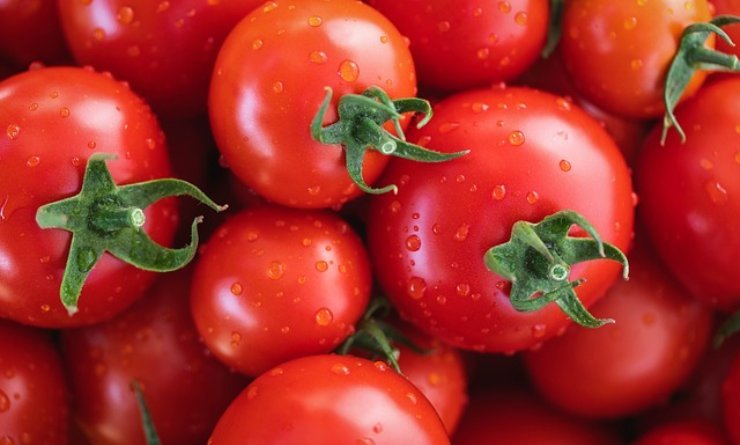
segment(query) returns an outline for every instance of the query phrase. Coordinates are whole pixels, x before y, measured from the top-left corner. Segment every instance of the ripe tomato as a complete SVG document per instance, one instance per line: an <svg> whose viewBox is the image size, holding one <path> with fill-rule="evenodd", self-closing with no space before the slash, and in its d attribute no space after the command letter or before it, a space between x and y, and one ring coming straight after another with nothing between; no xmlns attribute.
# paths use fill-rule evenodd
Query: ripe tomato
<svg viewBox="0 0 740 445"><path fill-rule="evenodd" d="M689 25L696 22L707 22L711 17L707 0L644 0L615 2L610 0L574 0L565 2L561 46L565 64L573 79L575 87L587 98L600 107L616 113L637 118L657 117L663 114L663 85L668 68L678 48L681 33ZM697 72L685 90L684 98L696 92L706 76L704 72ZM709 39L708 44L712 48L714 39Z"/></svg>
<svg viewBox="0 0 740 445"><path fill-rule="evenodd" d="M410 41L410 47L418 72L420 82L427 87L443 91L459 90L485 86L515 78L538 58L547 34L549 6L547 0L517 0L494 3L481 0L469 0L452 2L440 0L408 0L404 1L386 0L369 0L368 3L389 18Z"/></svg>
<svg viewBox="0 0 740 445"><path fill-rule="evenodd" d="M208 85L218 49L232 27L263 0L176 1L124 0L59 1L60 14L65 35L77 62L113 72L119 78L125 80L160 112L166 115L189 116L205 112Z"/></svg>
<svg viewBox="0 0 740 445"><path fill-rule="evenodd" d="M723 382L721 390L722 394L722 403L724 418L724 424L734 445L740 444L740 353L736 353L728 373Z"/></svg>
<svg viewBox="0 0 740 445"><path fill-rule="evenodd" d="M309 443L317 445L344 444L366 444L403 445L412 440L415 445L450 444L447 434L433 407L413 385L382 362L373 362L356 357L332 355L316 355L293 360L270 370L253 381L234 401L220 419L209 441L211 445L251 444L270 445L296 445Z"/></svg>
<svg viewBox="0 0 740 445"><path fill-rule="evenodd" d="M482 392L473 395L456 433L453 438L456 445L498 444L503 445L535 444L540 445L615 445L620 443L615 434L596 424L591 424L579 419L573 418L554 410L531 394L521 390L506 390L493 392Z"/></svg>
<svg viewBox="0 0 740 445"><path fill-rule="evenodd" d="M205 248L197 263L192 290L192 311L197 326L206 344L219 359L243 373L255 376L284 361L306 355L330 352L350 334L368 302L371 286L369 259L360 239L343 220L329 213L304 211L265 206L244 211L234 216L218 229Z"/></svg>
<svg viewBox="0 0 740 445"><path fill-rule="evenodd" d="M734 54L740 58L740 47L737 46L740 42L740 24L734 24L724 28L726 32L734 42L735 46L731 46L723 39L717 39L716 46L718 50L725 53ZM740 15L740 0L712 0L716 16L717 15Z"/></svg>
<svg viewBox="0 0 740 445"><path fill-rule="evenodd" d="M14 0L0 1L0 59L6 59L19 68L26 68L32 62L38 61L47 64L63 64L71 62L71 58L65 44L59 20L56 0L38 0L34 1Z"/></svg>
<svg viewBox="0 0 740 445"><path fill-rule="evenodd" d="M693 420L688 420L684 421L676 421L657 426L653 428L639 438L633 445L724 445L727 443L721 432L711 424L703 421Z"/></svg>
<svg viewBox="0 0 740 445"><path fill-rule="evenodd" d="M402 36L385 17L365 4L351 0L314 0L290 2L276 0L267 3L253 12L236 26L224 43L217 60L210 91L209 110L214 136L228 166L242 181L269 200L294 207L323 208L343 203L361 194L347 173L344 152L339 145L328 146L312 140L310 125L325 96L325 86L334 89L334 99L323 123L328 124L336 119L335 107L340 96L349 93L360 93L372 85L381 86L392 99L416 94L415 74L410 53ZM364 158L364 179L370 185L377 179L388 159L372 149Z"/></svg>
<svg viewBox="0 0 740 445"><path fill-rule="evenodd" d="M568 319L558 307L550 304L535 312L518 312L512 306L503 279L486 268L483 258L487 250L508 240L515 221L537 221L559 210L570 209L580 213L594 225L603 239L623 249L627 247L632 231L633 208L629 175L624 161L612 140L597 123L565 99L529 89L507 88L463 93L440 102L435 109L437 124L412 133L409 138L441 152L454 146L472 149L469 155L449 162L424 166L400 160L391 163L383 180L398 184L399 194L373 197L368 226L369 246L380 284L401 315L422 330L456 346L483 351L515 351L531 347L553 336L568 324ZM587 307L600 297L617 276L619 266L598 260L575 265L571 278L585 277L588 281L575 289Z"/></svg>
<svg viewBox="0 0 740 445"><path fill-rule="evenodd" d="M145 445L139 410L130 384L136 379L142 389L148 407L162 442L183 445L202 445L226 406L247 385L245 380L216 361L201 343L190 314L188 300L191 271L187 270L161 277L149 291L147 297L119 316L104 323L82 329L66 330L62 335L66 365L71 379L75 404L75 418L93 445Z"/></svg>
<svg viewBox="0 0 740 445"><path fill-rule="evenodd" d="M682 144L677 134L669 134L665 147L660 145L660 130L656 128L646 141L636 164L636 186L640 195L640 215L652 243L674 277L696 297L726 311L740 307L740 282L736 278L740 273L740 231L736 230L740 222L740 153L737 144L739 127L737 117L740 113L740 79L735 77L714 83L701 90L694 98L679 107L676 115L687 133L687 142Z"/></svg>
<svg viewBox="0 0 740 445"><path fill-rule="evenodd" d="M678 287L647 251L639 245L631 254L632 275L628 282L618 283L610 289L606 297L593 307L593 312L600 316L613 316L617 322L593 331L573 326L566 334L545 343L541 349L525 354L525 362L529 375L544 397L566 410L588 417L619 417L629 415L666 400L686 379L698 363L707 346L711 334L712 312Z"/></svg>
<svg viewBox="0 0 740 445"><path fill-rule="evenodd" d="M67 389L60 359L50 339L44 332L15 324L8 321L0 320L0 444L21 444L66 445L69 414Z"/></svg>
<svg viewBox="0 0 740 445"><path fill-rule="evenodd" d="M90 274L81 295L78 314L71 318L60 302L60 285L70 245L70 233L62 230L42 230L35 221L36 210L41 205L77 194L80 190L86 160L95 152L116 153L120 159L107 163L116 183L132 183L169 175L169 163L161 131L148 106L124 85L108 76L79 68L47 68L30 71L7 79L0 84L0 127L5 131L0 141L0 259L0 316L39 326L52 327L78 326L102 321L121 311L141 295L154 278L151 273L135 269L108 255L104 255ZM168 245L178 224L175 202L163 201L146 209L146 230L157 243Z"/></svg>

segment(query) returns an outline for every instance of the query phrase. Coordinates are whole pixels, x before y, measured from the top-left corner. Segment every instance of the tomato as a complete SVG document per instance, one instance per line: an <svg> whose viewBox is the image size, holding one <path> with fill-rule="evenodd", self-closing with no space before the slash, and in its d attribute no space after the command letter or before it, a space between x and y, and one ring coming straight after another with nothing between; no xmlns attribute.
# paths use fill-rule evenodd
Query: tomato
<svg viewBox="0 0 740 445"><path fill-rule="evenodd" d="M462 355L459 351L435 339L430 339L410 329L403 329L404 334L416 345L428 351L420 353L398 342L394 346L399 350L398 364L405 377L424 394L439 415L448 433L452 434L456 428L467 402L467 377Z"/></svg>
<svg viewBox="0 0 740 445"><path fill-rule="evenodd" d="M109 318L121 311L141 295L154 278L151 273L135 269L108 255L104 255L90 274L81 295L78 313L71 318L60 302L60 285L70 245L70 233L62 230L42 230L34 220L38 206L77 194L80 190L86 160L95 152L117 154L119 159L109 161L108 166L115 181L124 184L168 176L170 168L162 133L148 106L124 85L108 76L79 68L47 68L30 71L7 79L0 84L0 128L5 130L0 142L0 259L0 316L37 326L62 327L90 324ZM146 231L157 242L166 246L173 237L177 222L175 202L163 201L146 210Z"/></svg>
<svg viewBox="0 0 740 445"><path fill-rule="evenodd" d="M712 312L679 288L648 252L639 244L630 257L632 273L629 281L618 283L610 289L606 297L593 307L593 312L600 316L612 316L617 322L593 331L573 326L565 335L545 343L541 349L525 355L526 368L534 384L547 399L566 410L588 417L620 417L632 414L664 401L686 380L703 355L711 335Z"/></svg>
<svg viewBox="0 0 740 445"><path fill-rule="evenodd" d="M0 59L6 59L19 68L26 68L32 62L38 61L47 64L65 64L70 62L71 58L66 46L59 21L57 4L57 0L38 0L34 1L14 0L7 0L0 3Z"/></svg>
<svg viewBox="0 0 740 445"><path fill-rule="evenodd" d="M668 68L678 48L681 33L687 26L696 22L706 22L711 18L707 0L656 0L646 1L574 0L565 2L563 21L563 31L560 44L565 64L573 79L574 85L585 97L600 107L616 113L637 118L657 117L663 114L663 85ZM684 98L698 90L707 73L697 72L685 90ZM712 48L714 39L709 39L708 44Z"/></svg>
<svg viewBox="0 0 740 445"><path fill-rule="evenodd" d="M66 445L69 414L67 389L60 359L49 337L44 332L15 324L8 321L0 320L0 444L13 444Z"/></svg>
<svg viewBox="0 0 740 445"><path fill-rule="evenodd" d="M736 46L731 46L723 39L717 39L716 46L718 50L724 53L734 54L740 58L740 48L737 46L740 42L740 24L734 24L724 28L726 32L734 42ZM716 15L740 15L740 0L712 0Z"/></svg>
<svg viewBox="0 0 740 445"><path fill-rule="evenodd" d="M729 370L722 384L721 392L722 396L722 403L724 422L725 427L731 439L733 444L740 444L740 353L736 353Z"/></svg>
<svg viewBox="0 0 740 445"><path fill-rule="evenodd" d="M510 390L481 392L472 395L470 403L453 438L456 445L476 445L484 443L502 445L534 444L543 445L615 445L620 443L615 435L607 429L597 424L591 424L579 419L573 418L554 410L528 392L508 389Z"/></svg>
<svg viewBox="0 0 740 445"><path fill-rule="evenodd" d="M65 35L77 62L113 72L117 77L127 81L163 115L190 116L205 112L208 85L216 55L224 39L232 27L263 0L180 1L117 0L59 1L60 13Z"/></svg>
<svg viewBox="0 0 740 445"><path fill-rule="evenodd" d="M330 213L304 211L265 206L246 210L234 216L218 229L205 248L197 263L192 290L192 311L197 326L206 344L220 360L245 374L255 376L284 361L306 355L330 352L352 333L369 300L371 285L369 262L366 251L360 239L344 221Z"/></svg>
<svg viewBox="0 0 740 445"><path fill-rule="evenodd" d="M219 421L209 441L211 445L249 444L274 445L295 445L309 443L319 445L340 444L369 444L400 445L412 440L415 445L449 444L449 440L442 424L432 406L417 389L404 378L382 363L349 356L327 355L316 355L293 360L270 370L253 381L232 403Z"/></svg>
<svg viewBox="0 0 740 445"><path fill-rule="evenodd" d="M190 314L188 300L191 270L162 276L147 294L146 298L112 320L90 327L64 331L62 335L66 364L72 383L76 419L92 444L145 445L139 410L130 384L136 380L142 389L148 407L162 442L184 445L203 444L223 411L231 401L246 385L244 379L217 362L201 343Z"/></svg>
<svg viewBox="0 0 740 445"><path fill-rule="evenodd" d="M392 99L416 94L415 74L410 53L402 36L385 17L365 4L351 0L311 0L301 2L271 1L256 10L236 26L225 42L218 56L210 91L209 112L215 138L226 164L244 183L269 200L292 207L323 208L341 204L362 193L348 176L344 152L339 144L328 146L312 140L310 126L326 94L324 87L334 90L334 100L324 120L325 125L336 120L335 106L339 97L348 93L360 93L373 84L382 87ZM388 159L372 149L364 158L364 179L369 185L376 181Z"/></svg>
<svg viewBox="0 0 740 445"><path fill-rule="evenodd" d="M720 432L712 425L703 421L691 420L685 421L676 421L657 426L640 437L633 445L723 445L727 443Z"/></svg>
<svg viewBox="0 0 740 445"><path fill-rule="evenodd" d="M411 140L441 151L453 146L471 149L470 155L445 163L420 166L401 160L391 162L383 181L399 184L398 195L373 196L368 224L368 242L380 285L402 316L422 330L458 347L490 352L511 352L531 347L553 336L567 325L568 319L558 307L549 304L537 312L518 312L512 307L504 280L487 269L483 259L487 249L505 242L510 236L512 225L518 220L537 221L559 210L570 209L580 213L594 225L603 239L623 249L627 247L632 231L633 209L630 180L624 160L611 139L598 124L565 99L533 90L517 88L470 91L439 102L435 110L437 124L409 134ZM587 307L600 297L617 276L619 266L598 260L574 266L571 278L585 277L587 281L575 290Z"/></svg>
<svg viewBox="0 0 740 445"><path fill-rule="evenodd" d="M740 273L740 233L735 229L740 223L740 154L737 147L740 104L736 99L740 93L740 79L733 78L714 83L701 90L694 98L679 107L676 115L687 133L687 142L682 144L677 134L669 134L665 147L660 145L660 131L656 128L646 141L637 161L635 180L640 197L640 215L648 234L660 257L676 279L696 297L726 311L740 307L740 282L734 278Z"/></svg>
<svg viewBox="0 0 740 445"><path fill-rule="evenodd" d="M409 0L405 1L381 0L369 0L368 3L389 18L410 41L410 47L418 72L420 82L429 88L445 91L460 90L489 85L496 82L511 80L519 75L538 58L547 34L549 6L547 0L517 0L494 3L481 0L469 0L452 2L440 0Z"/></svg>

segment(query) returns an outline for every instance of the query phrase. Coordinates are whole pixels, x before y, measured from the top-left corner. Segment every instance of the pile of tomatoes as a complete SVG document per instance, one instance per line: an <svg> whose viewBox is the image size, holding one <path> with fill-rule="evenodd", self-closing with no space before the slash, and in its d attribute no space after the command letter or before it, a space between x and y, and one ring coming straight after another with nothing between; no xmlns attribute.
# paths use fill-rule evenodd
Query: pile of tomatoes
<svg viewBox="0 0 740 445"><path fill-rule="evenodd" d="M740 443L740 339L712 346L715 333L734 331L740 299L740 50L740 0L379 0L12 0L0 3L0 445L199 445L564 444L716 445Z"/></svg>

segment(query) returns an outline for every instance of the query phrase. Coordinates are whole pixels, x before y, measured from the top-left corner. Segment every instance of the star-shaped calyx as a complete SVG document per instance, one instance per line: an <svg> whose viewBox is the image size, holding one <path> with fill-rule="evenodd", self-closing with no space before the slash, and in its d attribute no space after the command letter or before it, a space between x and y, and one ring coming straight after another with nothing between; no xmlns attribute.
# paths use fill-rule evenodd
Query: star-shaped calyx
<svg viewBox="0 0 740 445"><path fill-rule="evenodd" d="M614 321L610 319L598 319L588 312L578 298L574 290L583 280L569 281L571 265L581 262L596 259L608 259L620 262L623 266L623 278L627 280L629 273L629 265L626 256L614 245L603 242L594 227L583 217L575 212L565 210L546 217L539 223L520 221L514 224L510 241L487 250L484 260L488 269L511 282L510 300L515 309L525 312L535 311L552 302L556 303L569 317L582 326L595 328ZM592 238L584 238L567 236L572 225L580 226Z"/></svg>
<svg viewBox="0 0 740 445"><path fill-rule="evenodd" d="M361 94L346 94L340 98L338 106L339 121L325 127L321 127L332 96L332 89L326 87L326 96L312 122L311 131L313 139L324 144L340 144L344 146L347 170L354 183L366 193L379 194L398 190L394 184L379 188L371 188L365 181L362 175L364 155L368 149L375 149L386 155L390 155L420 162L441 162L451 160L467 154L469 150L450 153L441 153L407 142L400 123L403 114L408 112L419 113L425 115L416 126L420 128L427 124L432 116L432 110L428 101L417 98L405 98L392 100L385 91L378 87L370 87ZM389 121L393 123L397 137L387 131L382 126Z"/></svg>
<svg viewBox="0 0 740 445"><path fill-rule="evenodd" d="M70 231L73 235L60 290L61 301L71 316L76 313L79 298L85 279L105 251L119 259L144 270L162 272L177 270L190 262L196 253L198 242L197 225L203 220L199 217L194 220L191 227L191 242L185 247L178 249L167 248L156 243L142 230L145 220L144 209L158 200L168 197L186 195L193 197L216 211L223 211L227 206L219 206L193 185L181 180L168 178L121 186L115 184L105 163L106 159L115 159L113 155L97 153L89 157L80 193L75 196L41 206L36 213L37 224L43 229L56 228Z"/></svg>

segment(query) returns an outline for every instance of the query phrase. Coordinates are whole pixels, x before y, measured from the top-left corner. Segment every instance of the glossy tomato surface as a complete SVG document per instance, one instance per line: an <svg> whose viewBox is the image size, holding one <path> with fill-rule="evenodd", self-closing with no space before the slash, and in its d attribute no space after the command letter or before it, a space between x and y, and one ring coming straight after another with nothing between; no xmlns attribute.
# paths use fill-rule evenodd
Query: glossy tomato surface
<svg viewBox="0 0 740 445"><path fill-rule="evenodd" d="M697 365L708 345L712 327L712 312L681 289L642 246L635 248L630 256L632 274L629 281L615 284L604 298L593 307L593 313L599 317L613 317L616 323L596 329L589 329L572 326L566 334L545 343L540 350L527 353L525 359L527 370L534 384L546 398L558 406L581 416L609 418L623 417L634 414L650 406L666 402L668 398L687 378Z"/></svg>
<svg viewBox="0 0 740 445"><path fill-rule="evenodd" d="M59 1L60 13L65 35L77 62L91 65L101 70L109 70L117 77L126 81L161 113L170 116L190 116L205 112L208 85L217 53L224 39L232 27L263 0L208 0L162 1L140 0L85 0L81 1Z"/></svg>
<svg viewBox="0 0 740 445"><path fill-rule="evenodd" d="M291 361L270 370L251 383L230 406L219 421L209 441L211 445L253 444L268 445L302 445L308 443L315 445L352 444L405 445L411 440L417 445L442 445L450 443L446 432L433 407L413 385L382 362L374 362L349 356L317 355Z"/></svg>
<svg viewBox="0 0 740 445"><path fill-rule="evenodd" d="M287 360L307 355L330 352L354 331L354 324L361 316L369 299L371 286L370 266L366 251L360 239L343 220L330 213L289 209L275 206L265 206L238 213L216 230L197 262L192 290L192 311L197 327L207 345L219 359L245 374L255 376Z"/></svg>
<svg viewBox="0 0 740 445"><path fill-rule="evenodd" d="M269 200L292 207L323 208L343 203L361 194L346 172L344 152L340 145L324 145L313 140L310 133L310 124L326 94L325 87L333 88L334 98L323 124L329 124L336 119L335 107L340 96L350 93L360 93L372 85L381 87L393 98L413 96L416 92L416 79L411 55L401 34L385 17L365 4L352 0L309 0L300 2L272 1L257 9L236 26L225 42L218 56L210 91L209 112L214 135L226 163L239 179ZM388 160L378 152L370 151L364 158L364 178L369 185L376 180Z"/></svg>
<svg viewBox="0 0 740 445"><path fill-rule="evenodd" d="M454 445L474 445L485 444L508 445L533 444L542 445L615 445L620 443L617 436L606 428L564 414L554 409L530 393L520 390L506 390L495 392L482 392L472 395L470 404L463 417L457 432L453 437Z"/></svg>
<svg viewBox="0 0 740 445"><path fill-rule="evenodd" d="M202 445L206 440L218 418L231 401L246 385L245 379L216 361L200 340L189 311L188 296L191 270L186 270L160 277L144 299L116 318L95 326L65 331L62 336L66 366L71 380L74 399L75 418L92 445L145 445L140 416L131 382L138 381L162 443L186 445Z"/></svg>
<svg viewBox="0 0 740 445"><path fill-rule="evenodd" d="M410 41L410 46L418 72L420 83L435 90L454 91L491 85L496 82L511 80L521 73L538 58L547 34L549 6L547 0L516 0L496 3L483 0L446 1L442 0L369 0L368 3L389 18Z"/></svg>
<svg viewBox="0 0 740 445"><path fill-rule="evenodd" d="M740 308L740 282L736 278L740 273L740 231L736 230L740 223L740 158L738 117L740 113L740 80L736 77L711 84L677 110L677 119L686 130L687 140L684 144L675 132L670 132L665 146L659 145L660 129L656 127L646 141L637 161L635 179L641 202L639 213L652 243L663 261L676 279L696 297L726 311Z"/></svg>
<svg viewBox="0 0 740 445"><path fill-rule="evenodd" d="M566 67L572 76L575 87L587 98L600 107L613 112L637 118L656 117L664 113L663 96L663 84L671 61L677 50L682 32L689 25L696 22L706 22L711 18L708 2L704 0L652 0L646 1L574 0L565 2L562 39L560 43ZM698 90L707 73L698 72L694 75L685 91L685 96L689 96ZM714 39L710 38L708 45L713 46Z"/></svg>
<svg viewBox="0 0 740 445"><path fill-rule="evenodd" d="M68 397L61 361L47 333L5 320L0 320L0 444L9 444L66 445L69 416Z"/></svg>
<svg viewBox="0 0 740 445"><path fill-rule="evenodd" d="M604 240L626 250L632 233L633 207L629 174L624 161L613 141L596 122L564 98L522 88L496 89L462 93L439 103L434 110L436 122L410 135L411 139L438 151L471 150L469 155L443 164L421 165L394 159L382 180L398 184L400 192L373 198L368 225L368 242L379 282L400 313L419 328L456 346L488 352L514 351L529 348L555 335L569 323L563 312L553 304L531 313L518 312L511 306L505 281L487 269L482 258L487 249L509 240L513 223L520 220L535 221L566 208L580 213L593 224ZM600 260L575 265L570 279L584 277L588 280L576 290L587 307L600 298L619 273L618 264Z"/></svg>
<svg viewBox="0 0 740 445"><path fill-rule="evenodd" d="M11 62L17 68L27 68L31 62L40 62L46 64L57 64L70 63L71 59L64 40L59 20L57 0L5 0L0 3L0 59L5 59Z"/></svg>
<svg viewBox="0 0 740 445"><path fill-rule="evenodd" d="M81 293L78 313L71 318L60 302L59 290L70 244L70 232L56 229L41 230L34 219L39 206L75 195L79 192L86 163L91 154L98 152L114 154L118 159L106 161L114 180L120 185L169 176L170 168L162 133L150 108L124 85L108 76L80 68L44 68L20 74L0 82L0 127L4 132L0 142L0 259L0 316L39 326L62 327L90 324L109 318L131 304L151 283L153 275L125 264L105 253L90 274ZM174 201L163 201L147 209L145 229L154 240L166 246L172 238L177 224L177 214Z"/></svg>

